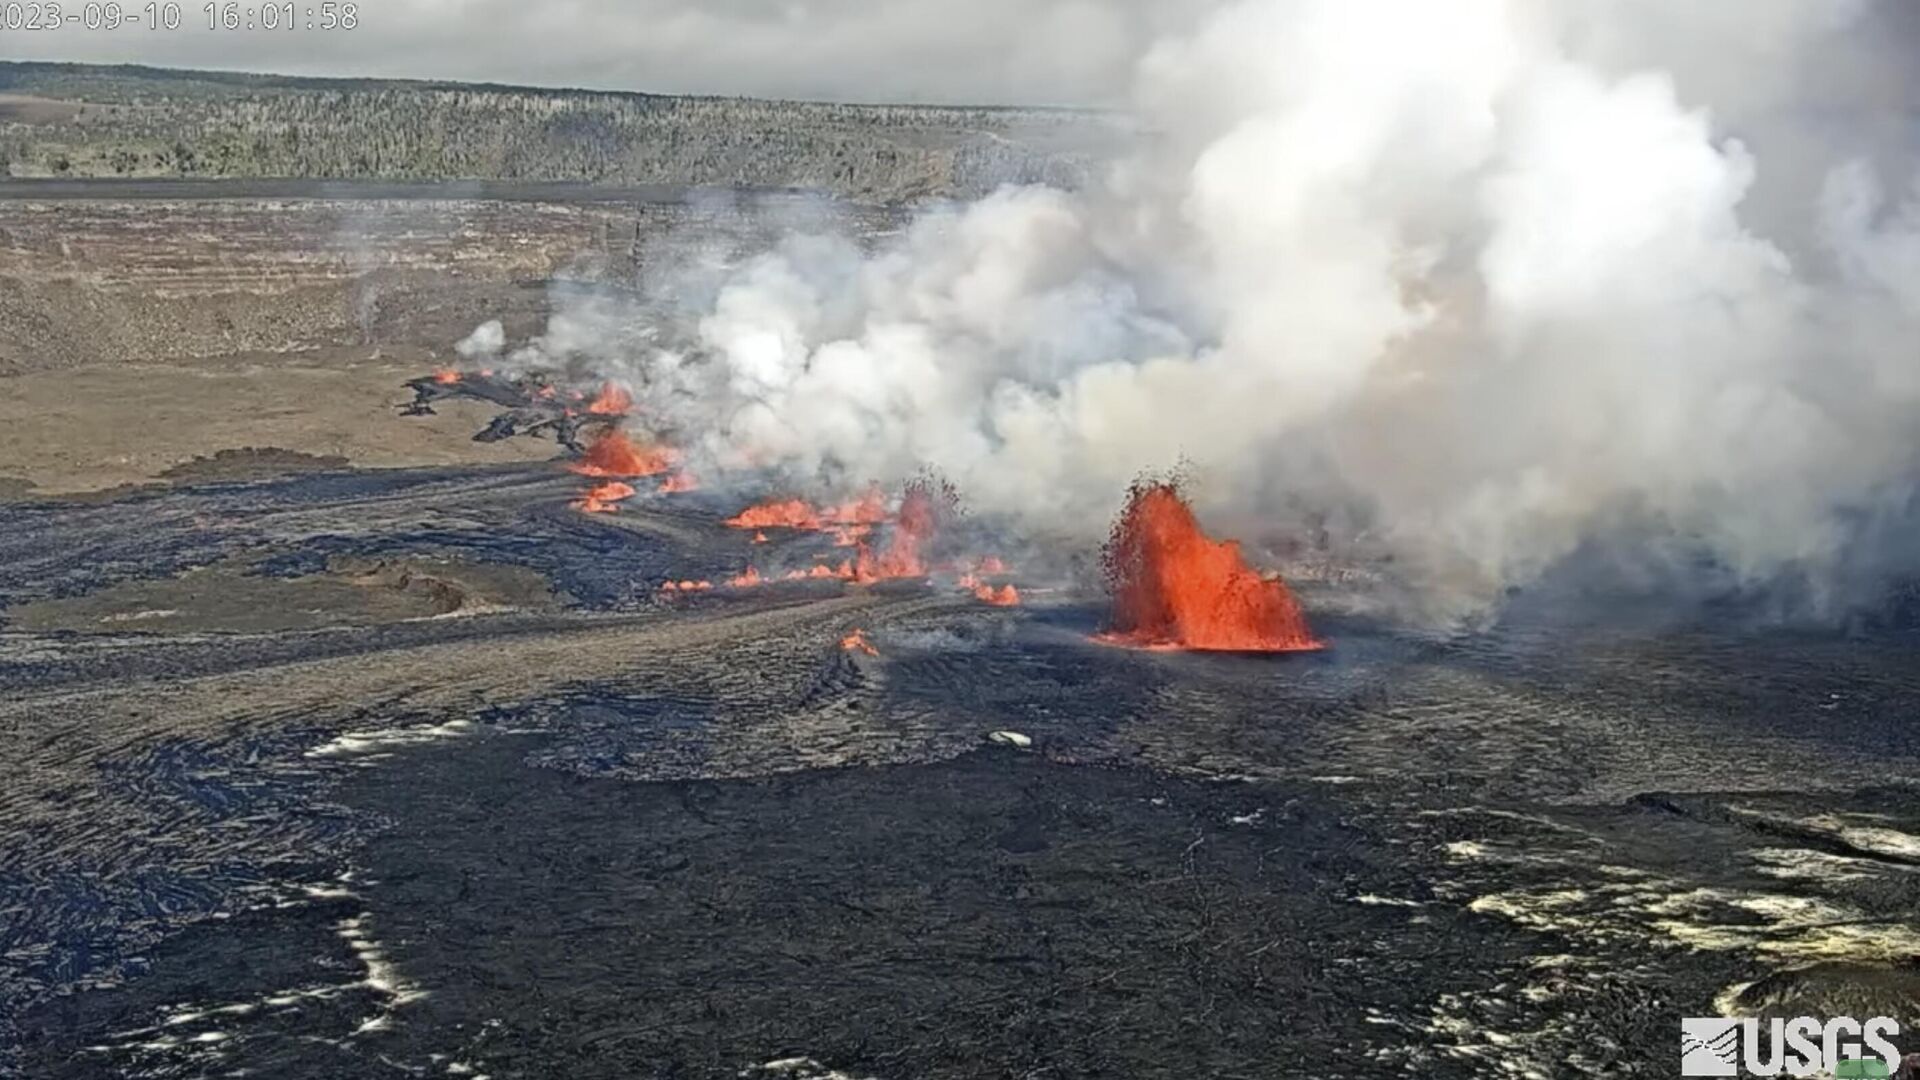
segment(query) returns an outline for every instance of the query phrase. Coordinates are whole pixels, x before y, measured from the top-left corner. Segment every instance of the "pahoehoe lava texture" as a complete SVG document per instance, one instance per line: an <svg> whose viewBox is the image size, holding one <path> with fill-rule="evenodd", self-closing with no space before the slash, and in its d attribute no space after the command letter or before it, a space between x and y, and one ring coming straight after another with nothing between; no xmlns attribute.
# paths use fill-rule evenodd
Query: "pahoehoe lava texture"
<svg viewBox="0 0 1920 1080"><path fill-rule="evenodd" d="M1920 993L1920 808L1910 719L1920 696L1910 637L1837 638L1692 625L1652 629L1519 621L1471 636L1435 636L1320 614L1328 652L1280 657L1146 653L1095 644L1096 598L1055 595L1009 612L910 584L866 589L830 582L665 598L658 581L732 575L757 554L720 520L739 508L709 494L633 499L615 516L568 512L578 482L547 465L185 481L166 491L0 505L0 909L0 1075L87 1077L486 1075L497 1078L788 1075L907 1077L1574 1075L1670 1075L1674 1020L1733 1000L1746 1009L1911 1014ZM199 585L242 580L255 604L322 605L281 620L244 618ZM839 647L859 626L880 655Z"/></svg>

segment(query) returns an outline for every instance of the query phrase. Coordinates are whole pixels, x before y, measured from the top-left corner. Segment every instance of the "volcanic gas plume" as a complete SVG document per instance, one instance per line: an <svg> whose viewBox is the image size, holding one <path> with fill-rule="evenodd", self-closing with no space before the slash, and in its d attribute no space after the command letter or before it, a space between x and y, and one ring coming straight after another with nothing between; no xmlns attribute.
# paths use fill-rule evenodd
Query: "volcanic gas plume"
<svg viewBox="0 0 1920 1080"><path fill-rule="evenodd" d="M1200 527L1184 497L1172 483L1136 483L1103 551L1103 565L1112 595L1112 616L1103 641L1139 647L1218 651L1283 652L1321 649L1290 591L1278 577L1264 577L1246 565L1237 542L1212 540Z"/></svg>

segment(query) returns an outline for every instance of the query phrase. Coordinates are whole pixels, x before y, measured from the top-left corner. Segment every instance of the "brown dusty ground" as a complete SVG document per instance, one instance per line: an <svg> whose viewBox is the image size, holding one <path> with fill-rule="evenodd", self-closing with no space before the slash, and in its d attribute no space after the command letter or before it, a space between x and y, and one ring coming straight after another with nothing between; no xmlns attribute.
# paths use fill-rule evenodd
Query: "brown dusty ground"
<svg viewBox="0 0 1920 1080"><path fill-rule="evenodd" d="M79 200L0 202L0 498L93 492L178 478L206 480L243 465L250 475L314 465L380 467L524 461L552 455L554 446L524 440L482 445L467 438L491 413L470 403L456 403L422 423L392 423L393 405L409 396L398 385L451 356L452 344L486 318L503 318L519 337L545 318L545 281L583 255L636 235L636 221L658 229L671 210L614 206L571 207L476 201L172 200L155 202ZM287 452L202 462L194 460L248 448Z"/></svg>
<svg viewBox="0 0 1920 1080"><path fill-rule="evenodd" d="M655 200L546 202L450 198L0 199L0 499L103 491L175 478L212 479L242 463L231 458L194 466L194 460L249 448L287 453L248 456L248 475L299 469L302 454L340 465L375 468L527 461L554 456L553 443L517 439L489 445L468 441L493 413L478 403L449 402L438 417L395 423L392 406L408 397L399 384L451 359L453 345L482 322L499 318L516 344L544 326L556 278L623 288L641 269L670 265L680 243L748 236L768 223L731 204L662 197ZM883 211L854 209L847 220L871 225ZM767 214L776 227L792 215Z"/></svg>
<svg viewBox="0 0 1920 1080"><path fill-rule="evenodd" d="M370 468L541 460L555 455L554 443L534 440L473 443L469 435L486 424L495 411L480 402L456 401L438 407L439 415L402 421L393 406L411 396L399 383L428 369L432 359L420 349L389 350L377 360L368 348L340 348L285 358L233 358L172 365L125 365L22 374L0 380L0 495L61 495L167 481L167 474L201 481L220 478L218 465L194 460L241 448L270 448Z"/></svg>

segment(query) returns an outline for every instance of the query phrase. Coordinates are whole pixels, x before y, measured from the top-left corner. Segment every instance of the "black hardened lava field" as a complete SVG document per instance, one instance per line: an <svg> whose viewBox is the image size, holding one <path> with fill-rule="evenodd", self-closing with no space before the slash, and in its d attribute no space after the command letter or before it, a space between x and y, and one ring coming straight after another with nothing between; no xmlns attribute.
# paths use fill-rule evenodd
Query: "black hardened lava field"
<svg viewBox="0 0 1920 1080"><path fill-rule="evenodd" d="M1668 1055L1670 1014L1706 1011L1722 996L1754 1009L1905 1010L1920 992L1920 969L1901 966L1920 941L1920 798L1895 779L1917 755L1908 721L1920 700L1910 641L1687 625L1572 626L1512 621L1473 635L1417 634L1355 616L1319 619L1326 650L1283 654L1157 652L1100 643L1098 600L1044 592L1008 608L919 581L800 581L679 594L639 586L731 574L762 544L722 521L738 508L701 493L640 495L609 515L569 509L582 480L555 463L202 481L103 500L17 502L0 510L0 670L9 782L0 791L0 1000L7 1070L32 1077L346 1076L1474 1076L1509 1061L1545 1075L1635 1073Z"/></svg>

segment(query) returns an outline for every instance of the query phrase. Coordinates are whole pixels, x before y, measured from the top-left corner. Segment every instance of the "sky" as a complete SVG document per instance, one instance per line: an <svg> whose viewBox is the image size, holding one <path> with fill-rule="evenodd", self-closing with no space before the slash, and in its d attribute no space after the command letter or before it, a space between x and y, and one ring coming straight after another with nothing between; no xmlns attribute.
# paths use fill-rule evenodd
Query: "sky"
<svg viewBox="0 0 1920 1080"><path fill-rule="evenodd" d="M179 0L184 17L180 30L62 28L54 31L6 33L0 56L15 59L126 63L316 75L410 77L623 90L888 102L1073 105L1111 105L1123 100L1135 61L1154 37L1189 25L1204 0L885 0L360 0L356 28L330 31L293 30L210 30L201 0ZM138 10L144 0L122 0L128 10Z"/></svg>

